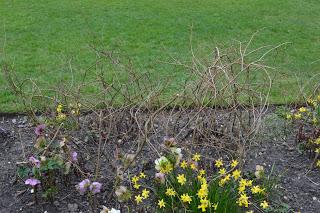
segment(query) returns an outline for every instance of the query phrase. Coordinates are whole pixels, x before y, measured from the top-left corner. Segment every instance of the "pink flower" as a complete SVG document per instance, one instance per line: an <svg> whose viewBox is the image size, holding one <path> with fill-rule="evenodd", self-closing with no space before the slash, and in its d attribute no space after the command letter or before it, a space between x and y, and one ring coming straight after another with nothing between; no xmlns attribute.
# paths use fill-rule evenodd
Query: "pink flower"
<svg viewBox="0 0 320 213"><path fill-rule="evenodd" d="M79 191L81 195L85 194L90 185L90 180L88 179L86 179L82 181L77 185L77 188Z"/></svg>
<svg viewBox="0 0 320 213"><path fill-rule="evenodd" d="M161 173L156 173L155 176L156 180L163 184L165 181L165 174Z"/></svg>
<svg viewBox="0 0 320 213"><path fill-rule="evenodd" d="M38 179L32 178L30 178L26 180L25 183L26 185L35 186L41 183Z"/></svg>
<svg viewBox="0 0 320 213"><path fill-rule="evenodd" d="M42 125L38 125L35 129L35 134L38 136L42 135L44 130L46 126L45 124L40 124Z"/></svg>
<svg viewBox="0 0 320 213"><path fill-rule="evenodd" d="M40 161L34 157L32 155L29 159L30 162L38 168L40 168Z"/></svg>
<svg viewBox="0 0 320 213"><path fill-rule="evenodd" d="M93 182L90 186L90 191L94 194L102 192L101 191L102 184L98 182Z"/></svg>
<svg viewBox="0 0 320 213"><path fill-rule="evenodd" d="M78 156L77 152L73 151L72 153L71 151L71 160L72 162L76 162L78 160L77 157Z"/></svg>

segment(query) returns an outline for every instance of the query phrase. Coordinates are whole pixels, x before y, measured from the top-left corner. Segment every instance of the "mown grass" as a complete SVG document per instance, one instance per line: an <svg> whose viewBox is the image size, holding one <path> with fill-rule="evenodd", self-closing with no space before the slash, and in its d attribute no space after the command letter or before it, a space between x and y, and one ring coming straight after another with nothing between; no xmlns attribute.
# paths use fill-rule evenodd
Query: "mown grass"
<svg viewBox="0 0 320 213"><path fill-rule="evenodd" d="M161 62L169 60L172 55L186 61L190 56L190 28L192 24L193 44L199 55L208 54L216 45L223 46L234 40L247 41L256 30L263 29L254 42L253 47L286 42L291 42L273 55L277 58L267 62L276 68L272 74L275 80L271 100L275 103L285 103L289 101L296 101L299 88L297 81L302 82L308 82L309 78L320 71L320 38L320 2L316 0L285 0L281 1L273 0L226 0L222 1L214 0L173 0L169 1L139 0L134 1L124 0L102 0L90 1L86 0L50 1L39 0L19 1L12 1L0 0L0 63L7 62L13 64L20 78L28 77L36 79L40 85L46 88L70 79L71 74L69 62L73 65L73 73L76 79L95 61L95 55L89 47L91 45L114 49L131 58L136 69L143 71L147 70L161 76L171 76L172 82L182 82L186 77L183 70ZM0 76L0 111L17 111L21 107L14 103L15 98L6 89L4 78ZM168 93L179 90L178 86L172 86Z"/></svg>

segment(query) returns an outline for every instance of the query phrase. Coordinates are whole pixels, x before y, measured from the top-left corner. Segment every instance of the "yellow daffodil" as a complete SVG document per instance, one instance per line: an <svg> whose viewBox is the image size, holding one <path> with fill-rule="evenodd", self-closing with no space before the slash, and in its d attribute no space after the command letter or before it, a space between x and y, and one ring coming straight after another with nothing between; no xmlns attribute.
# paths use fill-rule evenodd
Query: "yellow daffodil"
<svg viewBox="0 0 320 213"><path fill-rule="evenodd" d="M142 202L143 197L140 195L136 195L135 198L136 203L138 204Z"/></svg>
<svg viewBox="0 0 320 213"><path fill-rule="evenodd" d="M299 107L299 112L303 113L306 112L307 112L307 108L305 107L301 107L300 109Z"/></svg>
<svg viewBox="0 0 320 213"><path fill-rule="evenodd" d="M190 204L192 200L192 198L186 193L184 194L182 194L181 197L181 201L185 203L189 203Z"/></svg>
<svg viewBox="0 0 320 213"><path fill-rule="evenodd" d="M244 193L239 196L241 197L239 197L237 202L240 207L242 206L247 207L248 207L249 203L248 199L250 198Z"/></svg>
<svg viewBox="0 0 320 213"><path fill-rule="evenodd" d="M192 160L196 162L198 162L200 159L201 155L197 153L193 155Z"/></svg>
<svg viewBox="0 0 320 213"><path fill-rule="evenodd" d="M139 189L141 185L137 183L135 183L133 187L136 189Z"/></svg>
<svg viewBox="0 0 320 213"><path fill-rule="evenodd" d="M141 172L139 176L141 178L146 178L146 174L145 176L144 172Z"/></svg>
<svg viewBox="0 0 320 213"><path fill-rule="evenodd" d="M175 190L173 188L169 188L167 189L165 194L169 196L175 196L176 194Z"/></svg>
<svg viewBox="0 0 320 213"><path fill-rule="evenodd" d="M142 192L142 196L145 200L146 199L149 197L150 191L146 189L145 188Z"/></svg>
<svg viewBox="0 0 320 213"><path fill-rule="evenodd" d="M207 199L201 199L200 202L200 206L199 204L198 209L201 209L202 212L206 212L206 210L209 206L210 203L209 202Z"/></svg>
<svg viewBox="0 0 320 213"><path fill-rule="evenodd" d="M236 180L238 180L239 179L241 175L241 171L239 170L234 170L232 173L232 177Z"/></svg>
<svg viewBox="0 0 320 213"><path fill-rule="evenodd" d="M226 169L225 168L221 168L218 173L221 175L224 175L226 173Z"/></svg>
<svg viewBox="0 0 320 213"><path fill-rule="evenodd" d="M162 199L158 201L158 204L159 208L164 208L166 203L165 203L163 199Z"/></svg>
<svg viewBox="0 0 320 213"><path fill-rule="evenodd" d="M177 177L178 183L181 183L179 184L184 185L186 182L186 178L184 174L179 174Z"/></svg>
<svg viewBox="0 0 320 213"><path fill-rule="evenodd" d="M183 160L180 165L180 166L182 169L186 169L188 167L188 163L184 160Z"/></svg>
<svg viewBox="0 0 320 213"><path fill-rule="evenodd" d="M199 172L199 176L200 174L201 176L205 174L205 170L203 169L202 168Z"/></svg>
<svg viewBox="0 0 320 213"><path fill-rule="evenodd" d="M232 168L234 168L240 163L236 160L232 160L231 165Z"/></svg>
<svg viewBox="0 0 320 213"><path fill-rule="evenodd" d="M135 183L137 183L139 181L139 177L137 176L133 176L132 178L132 182Z"/></svg>
<svg viewBox="0 0 320 213"><path fill-rule="evenodd" d="M261 202L260 207L264 208L262 209L267 209L269 206L268 202L264 200L265 201Z"/></svg>
<svg viewBox="0 0 320 213"><path fill-rule="evenodd" d="M219 159L215 161L215 165L218 169L219 168L223 166L223 161L220 159Z"/></svg>
<svg viewBox="0 0 320 213"><path fill-rule="evenodd" d="M193 162L190 163L190 168L193 170L197 170L197 165Z"/></svg>
<svg viewBox="0 0 320 213"><path fill-rule="evenodd" d="M261 193L265 190L258 185L257 186L253 186L251 189L252 194L256 194Z"/></svg>

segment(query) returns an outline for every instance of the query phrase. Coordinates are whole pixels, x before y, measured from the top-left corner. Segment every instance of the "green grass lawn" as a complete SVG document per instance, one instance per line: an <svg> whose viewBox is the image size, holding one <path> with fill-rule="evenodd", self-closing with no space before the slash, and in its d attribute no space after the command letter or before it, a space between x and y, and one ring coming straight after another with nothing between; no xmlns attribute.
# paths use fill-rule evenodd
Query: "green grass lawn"
<svg viewBox="0 0 320 213"><path fill-rule="evenodd" d="M20 78L29 77L33 78L46 87L57 84L63 79L70 79L70 72L68 68L68 62L71 57L75 75L80 76L84 69L91 65L95 61L95 56L89 48L89 44L94 44L118 50L130 57L133 61L135 68L142 71L148 70L163 76L172 75L173 81L182 81L185 77L182 70L158 62L168 61L171 54L183 60L190 57L189 45L190 33L190 26L193 25L193 44L196 49L210 50L217 45L223 45L235 40L247 41L255 31L262 29L255 41L254 46L291 42L280 51L276 61L270 61L272 66L276 67L276 80L272 95L272 101L278 103L285 103L296 99L298 88L297 79L304 83L313 75L320 72L320 58L320 1L316 0L216 0L173 0L169 1L139 0L134 1L118 0L98 0L94 1L84 0L30 0L26 1L18 0L0 0L0 63L7 61L13 63ZM14 97L7 91L3 77L0 76L0 111L14 111L20 108L14 104Z"/></svg>

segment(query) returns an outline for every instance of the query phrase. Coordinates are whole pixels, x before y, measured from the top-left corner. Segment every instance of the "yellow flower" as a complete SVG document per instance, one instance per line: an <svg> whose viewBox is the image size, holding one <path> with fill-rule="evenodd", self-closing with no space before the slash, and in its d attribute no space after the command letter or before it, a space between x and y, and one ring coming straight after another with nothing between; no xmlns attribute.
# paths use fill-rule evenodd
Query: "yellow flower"
<svg viewBox="0 0 320 213"><path fill-rule="evenodd" d="M136 203L138 204L142 202L143 197L140 195L136 195L135 198Z"/></svg>
<svg viewBox="0 0 320 213"><path fill-rule="evenodd" d="M318 145L320 145L320 138L317 138L314 143Z"/></svg>
<svg viewBox="0 0 320 213"><path fill-rule="evenodd" d="M132 178L132 182L135 183L137 183L139 181L139 177L137 176L133 176Z"/></svg>
<svg viewBox="0 0 320 213"><path fill-rule="evenodd" d="M219 159L215 161L215 165L217 168L221 168L219 167L223 166L223 161L220 159Z"/></svg>
<svg viewBox="0 0 320 213"><path fill-rule="evenodd" d="M56 111L59 113L61 113L63 108L63 107L60 103L57 107Z"/></svg>
<svg viewBox="0 0 320 213"><path fill-rule="evenodd" d="M295 115L294 113L294 118L297 119L301 119L302 118L302 114L300 113L296 113Z"/></svg>
<svg viewBox="0 0 320 213"><path fill-rule="evenodd" d="M241 171L237 169L238 170L234 170L232 173L232 177L236 180L239 179L241 175Z"/></svg>
<svg viewBox="0 0 320 213"><path fill-rule="evenodd" d="M231 165L232 169L233 168L237 166L239 162L236 160L232 160Z"/></svg>
<svg viewBox="0 0 320 213"><path fill-rule="evenodd" d="M269 206L268 202L264 200L265 201L261 202L260 206L264 209L268 208Z"/></svg>
<svg viewBox="0 0 320 213"><path fill-rule="evenodd" d="M287 115L286 113L286 119L290 120L291 118L292 120L292 115L288 113Z"/></svg>
<svg viewBox="0 0 320 213"><path fill-rule="evenodd" d="M169 196L175 196L176 194L175 190L173 188L169 188L167 189L165 194Z"/></svg>
<svg viewBox="0 0 320 213"><path fill-rule="evenodd" d="M158 204L159 208L164 208L165 207L165 203L163 199L162 199L158 201Z"/></svg>
<svg viewBox="0 0 320 213"><path fill-rule="evenodd" d="M199 176L200 174L201 176L205 174L205 170L201 169L199 172Z"/></svg>
<svg viewBox="0 0 320 213"><path fill-rule="evenodd" d="M135 183L133 187L136 189L139 189L141 185L137 183Z"/></svg>
<svg viewBox="0 0 320 213"><path fill-rule="evenodd" d="M146 176L142 171L139 176L141 178L146 178Z"/></svg>
<svg viewBox="0 0 320 213"><path fill-rule="evenodd" d="M306 112L307 112L307 108L305 107L301 107L299 110L299 112L303 112L301 113Z"/></svg>
<svg viewBox="0 0 320 213"><path fill-rule="evenodd" d="M246 211L246 213L253 213L253 210L249 210L251 211Z"/></svg>
<svg viewBox="0 0 320 213"><path fill-rule="evenodd" d="M257 185L257 186L253 186L251 189L252 194L256 194L261 193L265 190L259 187L261 186Z"/></svg>
<svg viewBox="0 0 320 213"><path fill-rule="evenodd" d="M184 185L186 183L186 179L184 174L179 174L177 178L179 184L180 183L182 185Z"/></svg>
<svg viewBox="0 0 320 213"><path fill-rule="evenodd" d="M315 151L316 153L320 153L320 148L316 148Z"/></svg>
<svg viewBox="0 0 320 213"><path fill-rule="evenodd" d="M193 155L192 160L196 162L198 162L200 159L201 155L197 153Z"/></svg>
<svg viewBox="0 0 320 213"><path fill-rule="evenodd" d="M203 182L200 189L199 190L197 194L200 199L203 199L208 196L208 186L206 182Z"/></svg>
<svg viewBox="0 0 320 213"><path fill-rule="evenodd" d="M214 204L212 204L213 209L216 211L218 207L218 203Z"/></svg>
<svg viewBox="0 0 320 213"><path fill-rule="evenodd" d="M244 193L239 196L241 197L239 197L237 202L239 206L243 206L248 207L249 203L248 199L250 198Z"/></svg>
<svg viewBox="0 0 320 213"><path fill-rule="evenodd" d="M60 113L57 115L57 119L56 117L57 121L59 121L60 122L65 120L66 119L66 115L62 113Z"/></svg>
<svg viewBox="0 0 320 213"><path fill-rule="evenodd" d="M320 168L320 160L317 160L316 165L316 166Z"/></svg>
<svg viewBox="0 0 320 213"><path fill-rule="evenodd" d="M198 209L201 209L202 212L206 212L206 208L210 207L209 206L209 201L206 199L201 199L200 202L200 206L199 204Z"/></svg>
<svg viewBox="0 0 320 213"><path fill-rule="evenodd" d="M181 195L181 198L182 202L187 203L189 203L189 205L192 200L190 196L186 193L186 194Z"/></svg>
<svg viewBox="0 0 320 213"><path fill-rule="evenodd" d="M146 189L145 188L142 192L142 196L145 200L146 199L149 197L150 191Z"/></svg>
<svg viewBox="0 0 320 213"><path fill-rule="evenodd" d="M223 187L226 182L230 180L230 176L232 175L229 174L227 175L219 181L219 186L222 187Z"/></svg>
<svg viewBox="0 0 320 213"><path fill-rule="evenodd" d="M220 169L218 173L221 175L224 175L226 173L226 169L225 168L221 168L223 169Z"/></svg>
<svg viewBox="0 0 320 213"><path fill-rule="evenodd" d="M197 165L193 162L190 164L190 168L193 170L196 170L197 169Z"/></svg>
<svg viewBox="0 0 320 213"><path fill-rule="evenodd" d="M317 124L318 122L317 118L315 116L312 120L313 125L314 124Z"/></svg>
<svg viewBox="0 0 320 213"><path fill-rule="evenodd" d="M181 168L186 169L188 167L188 163L184 160L183 160L180 165Z"/></svg>

